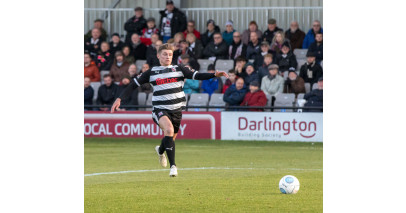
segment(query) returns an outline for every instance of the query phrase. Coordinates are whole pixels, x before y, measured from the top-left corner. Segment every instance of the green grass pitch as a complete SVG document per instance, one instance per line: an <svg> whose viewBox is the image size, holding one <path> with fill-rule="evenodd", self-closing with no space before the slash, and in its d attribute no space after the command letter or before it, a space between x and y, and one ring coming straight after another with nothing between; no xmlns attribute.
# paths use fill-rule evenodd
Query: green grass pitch
<svg viewBox="0 0 406 213"><path fill-rule="evenodd" d="M169 169L160 167L154 147L160 144L160 139L138 139L84 138L84 212L323 212L323 143L270 142L260 141L183 140L176 140L176 163L178 167L178 177L169 178ZM282 194L279 190L278 185L279 181L283 176L288 174L296 176L300 182L300 189L298 193L293 195ZM127 173L109 173L127 171Z"/></svg>

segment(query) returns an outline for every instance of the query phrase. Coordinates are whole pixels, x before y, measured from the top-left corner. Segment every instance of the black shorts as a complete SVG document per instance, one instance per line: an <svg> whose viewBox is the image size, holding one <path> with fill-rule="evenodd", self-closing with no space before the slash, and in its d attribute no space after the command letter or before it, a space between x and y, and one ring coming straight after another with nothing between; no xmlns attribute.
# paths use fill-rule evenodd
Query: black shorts
<svg viewBox="0 0 406 213"><path fill-rule="evenodd" d="M152 112L152 117L154 122L159 126L159 119L163 116L167 116L171 122L174 128L174 133L178 133L182 117L182 113L181 111L177 112L170 112L165 110L155 109Z"/></svg>

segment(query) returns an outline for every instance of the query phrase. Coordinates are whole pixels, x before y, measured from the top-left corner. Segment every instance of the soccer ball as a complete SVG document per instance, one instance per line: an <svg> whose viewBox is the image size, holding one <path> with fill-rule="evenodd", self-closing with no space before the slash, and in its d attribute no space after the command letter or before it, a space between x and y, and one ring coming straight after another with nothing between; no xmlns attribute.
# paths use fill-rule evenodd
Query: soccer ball
<svg viewBox="0 0 406 213"><path fill-rule="evenodd" d="M279 184L279 188L282 193L287 194L296 194L299 190L300 185L299 180L295 177L291 175L286 175L280 180Z"/></svg>

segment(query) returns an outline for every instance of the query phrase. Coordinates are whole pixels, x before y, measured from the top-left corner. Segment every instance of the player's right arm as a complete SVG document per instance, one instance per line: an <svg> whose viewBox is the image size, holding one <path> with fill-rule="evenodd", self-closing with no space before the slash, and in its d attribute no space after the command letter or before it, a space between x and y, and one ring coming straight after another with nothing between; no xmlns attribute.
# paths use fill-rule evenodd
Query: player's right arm
<svg viewBox="0 0 406 213"><path fill-rule="evenodd" d="M116 110L118 110L121 103L121 99L125 99L129 97L130 97L134 90L141 86L142 84L150 82L149 81L149 80L151 69L150 69L143 73L142 73L136 77L134 77L132 78L130 83L115 101L112 106L111 109L111 113L112 113Z"/></svg>

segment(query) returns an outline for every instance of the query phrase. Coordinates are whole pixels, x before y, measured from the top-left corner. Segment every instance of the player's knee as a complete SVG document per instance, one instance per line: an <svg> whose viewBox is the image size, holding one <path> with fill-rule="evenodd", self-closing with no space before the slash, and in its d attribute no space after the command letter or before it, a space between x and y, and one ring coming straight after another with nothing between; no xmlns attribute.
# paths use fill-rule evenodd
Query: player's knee
<svg viewBox="0 0 406 213"><path fill-rule="evenodd" d="M172 127L169 127L165 128L164 132L165 136L173 136L174 134L174 128Z"/></svg>

